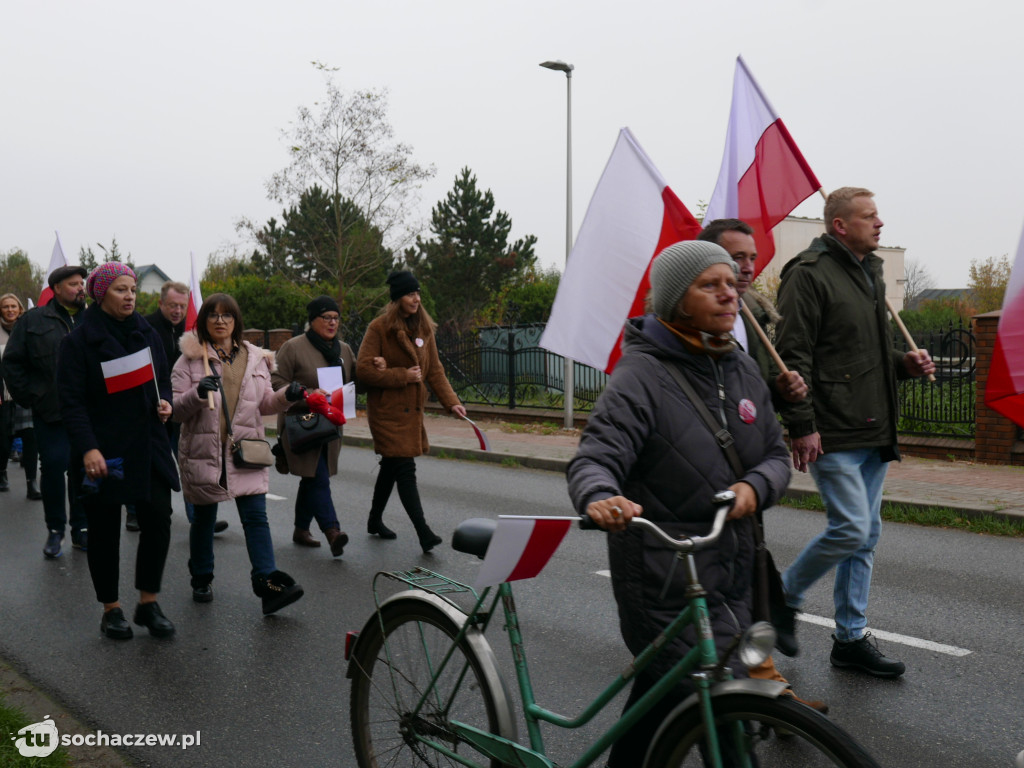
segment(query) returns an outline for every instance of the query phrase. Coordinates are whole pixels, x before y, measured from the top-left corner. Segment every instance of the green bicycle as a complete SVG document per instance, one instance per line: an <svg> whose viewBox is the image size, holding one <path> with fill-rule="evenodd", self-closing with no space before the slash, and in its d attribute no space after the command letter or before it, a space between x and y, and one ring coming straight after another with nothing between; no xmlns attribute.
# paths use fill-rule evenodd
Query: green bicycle
<svg viewBox="0 0 1024 768"><path fill-rule="evenodd" d="M394 766L468 766L472 768L583 768L590 765L687 675L696 691L666 718L639 764L652 768L707 765L717 768L735 764L747 768L779 766L877 768L877 763L841 728L817 712L785 696L786 685L765 680L734 679L725 662L735 650L746 665L760 664L774 645L774 631L763 621L748 628L720 660L713 640L705 594L698 581L693 553L713 544L721 534L734 497L729 491L715 495L716 517L708 536L674 539L643 517L632 520L677 551L678 562L686 569L688 604L664 632L665 642L650 645L576 717L565 717L542 708L535 700L511 586L508 582L476 592L472 588L421 567L405 572L380 572L373 581L378 608L358 634L351 633L346 649L351 690L351 728L359 768ZM555 763L545 752L541 723L576 729L591 721L630 681L633 674L647 667L665 645L691 625L700 639L692 651L571 763ZM519 743L513 705L485 633L500 603L510 644L530 746ZM495 520L475 519L460 523L453 537L453 549L483 558L496 525ZM379 580L402 583L403 589L381 601ZM723 762L720 739L731 739L735 761ZM463 611L455 600L460 596L473 607Z"/></svg>

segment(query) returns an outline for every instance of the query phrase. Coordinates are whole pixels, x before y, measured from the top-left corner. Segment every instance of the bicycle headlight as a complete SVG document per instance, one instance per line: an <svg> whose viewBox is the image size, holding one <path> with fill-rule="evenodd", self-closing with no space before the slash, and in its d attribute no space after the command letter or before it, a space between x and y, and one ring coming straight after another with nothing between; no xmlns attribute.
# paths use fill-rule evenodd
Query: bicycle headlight
<svg viewBox="0 0 1024 768"><path fill-rule="evenodd" d="M738 652L740 660L749 668L757 666L764 662L770 655L775 644L776 634L770 623L763 621L759 621L751 625L745 632L740 642Z"/></svg>

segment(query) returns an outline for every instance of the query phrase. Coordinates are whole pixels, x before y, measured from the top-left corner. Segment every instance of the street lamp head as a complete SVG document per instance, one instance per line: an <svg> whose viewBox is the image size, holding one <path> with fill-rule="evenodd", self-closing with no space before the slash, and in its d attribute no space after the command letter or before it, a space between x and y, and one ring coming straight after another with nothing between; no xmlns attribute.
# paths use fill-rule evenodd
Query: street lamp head
<svg viewBox="0 0 1024 768"><path fill-rule="evenodd" d="M571 73L575 67L571 64L558 60L554 61L546 61L539 64L543 67L554 70L565 72L567 77L571 77Z"/></svg>

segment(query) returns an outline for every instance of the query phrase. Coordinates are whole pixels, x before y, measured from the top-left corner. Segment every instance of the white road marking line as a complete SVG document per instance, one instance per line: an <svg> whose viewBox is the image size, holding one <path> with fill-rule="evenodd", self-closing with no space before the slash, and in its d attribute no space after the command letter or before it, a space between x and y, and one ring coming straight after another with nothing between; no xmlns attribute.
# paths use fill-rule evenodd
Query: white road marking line
<svg viewBox="0 0 1024 768"><path fill-rule="evenodd" d="M285 497L269 493L264 496L269 500L276 501L281 501L288 499Z"/></svg>
<svg viewBox="0 0 1024 768"><path fill-rule="evenodd" d="M872 635L882 640L888 641L958 657L966 656L972 653L971 650L904 635L870 628ZM825 627L832 629L836 626L834 620L828 618L806 613L801 613L796 616L799 620Z"/></svg>
<svg viewBox="0 0 1024 768"><path fill-rule="evenodd" d="M871 628L872 635L882 640L888 641L958 657L962 657L971 654L970 650L954 646L942 644L927 640ZM828 618L806 613L799 613L796 618L803 621L832 629L836 626L834 620ZM610 570L599 570L594 574L610 578Z"/></svg>

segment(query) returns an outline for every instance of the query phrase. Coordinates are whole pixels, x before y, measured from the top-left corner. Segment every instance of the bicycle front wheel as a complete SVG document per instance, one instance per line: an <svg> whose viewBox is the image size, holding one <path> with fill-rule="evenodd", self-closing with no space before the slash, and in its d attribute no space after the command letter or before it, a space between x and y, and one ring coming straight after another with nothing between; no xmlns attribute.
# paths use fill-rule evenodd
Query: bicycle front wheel
<svg viewBox="0 0 1024 768"><path fill-rule="evenodd" d="M739 765L735 755L745 752L757 758L750 763L761 768L776 768L796 766L803 768L879 768L873 758L836 724L817 712L786 697L774 699L752 694L734 693L714 698L712 703L719 740L731 739L734 724L740 723L744 734L738 745L723 747L723 764L727 766ZM694 768L705 765L702 753L707 731L698 706L672 715L661 728L649 752L646 764L649 768Z"/></svg>
<svg viewBox="0 0 1024 768"><path fill-rule="evenodd" d="M452 720L515 740L515 729L504 688L489 649L482 637L465 638L452 649L460 628L453 609L422 596L408 596L382 604L378 619L372 620L362 632L355 650L350 712L355 752L359 768L377 768L381 766L453 766L461 764L426 742L433 742L470 761L488 765L488 760L452 728ZM441 666L450 649L453 655Z"/></svg>

